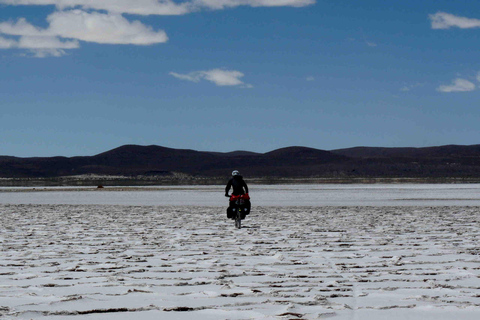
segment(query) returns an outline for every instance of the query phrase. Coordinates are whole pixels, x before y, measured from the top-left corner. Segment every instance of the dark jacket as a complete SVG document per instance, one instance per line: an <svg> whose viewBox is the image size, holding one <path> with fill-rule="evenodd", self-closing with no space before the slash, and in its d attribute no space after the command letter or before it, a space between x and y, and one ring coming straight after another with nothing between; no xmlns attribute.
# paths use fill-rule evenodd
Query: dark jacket
<svg viewBox="0 0 480 320"><path fill-rule="evenodd" d="M247 193L248 193L248 187L244 180L242 176L238 175L236 175L231 178L227 184L225 191L225 195L228 195L229 192L231 187L233 187L233 195L241 195Z"/></svg>

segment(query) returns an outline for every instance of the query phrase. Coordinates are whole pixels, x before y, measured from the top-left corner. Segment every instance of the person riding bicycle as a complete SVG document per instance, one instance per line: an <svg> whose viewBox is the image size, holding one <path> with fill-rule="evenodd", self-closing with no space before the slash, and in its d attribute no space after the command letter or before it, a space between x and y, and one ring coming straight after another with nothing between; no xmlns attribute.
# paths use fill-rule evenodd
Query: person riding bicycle
<svg viewBox="0 0 480 320"><path fill-rule="evenodd" d="M248 187L246 183L243 179L238 170L234 170L232 173L232 178L228 182L225 191L225 196L230 198L229 191L233 187L232 197L233 196L246 195L245 204L246 211L244 212L246 216L250 213L251 205L248 195ZM235 201L230 200L229 208L227 208L227 218L234 218L232 210Z"/></svg>

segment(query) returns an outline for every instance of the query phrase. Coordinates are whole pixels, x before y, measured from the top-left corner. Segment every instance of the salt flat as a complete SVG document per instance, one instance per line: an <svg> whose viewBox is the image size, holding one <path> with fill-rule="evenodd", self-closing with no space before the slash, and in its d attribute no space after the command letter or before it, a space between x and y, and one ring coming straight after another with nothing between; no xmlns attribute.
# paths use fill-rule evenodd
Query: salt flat
<svg viewBox="0 0 480 320"><path fill-rule="evenodd" d="M256 206L240 231L233 228L233 222L225 218L224 207L181 205L172 206L87 204L4 204L0 205L1 232L0 237L0 319L53 319L57 320L90 319L320 319L480 319L480 222L478 206Z"/></svg>
<svg viewBox="0 0 480 320"><path fill-rule="evenodd" d="M257 206L426 206L480 206L480 184L338 184L327 184L323 185L250 185L250 193L252 197L253 204ZM181 205L223 207L227 201L224 196L224 186L162 186L157 187L110 187L99 189L92 187L24 188L10 188L0 187L0 203L9 204L86 204L172 206Z"/></svg>

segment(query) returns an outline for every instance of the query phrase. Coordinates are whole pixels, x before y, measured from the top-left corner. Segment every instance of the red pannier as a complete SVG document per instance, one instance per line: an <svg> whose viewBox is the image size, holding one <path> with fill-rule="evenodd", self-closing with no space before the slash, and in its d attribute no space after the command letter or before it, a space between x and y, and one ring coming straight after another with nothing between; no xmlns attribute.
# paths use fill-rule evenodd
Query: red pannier
<svg viewBox="0 0 480 320"><path fill-rule="evenodd" d="M250 200L250 198L248 194L245 194L241 195L231 195L230 200L231 201L235 201L239 199L248 200Z"/></svg>

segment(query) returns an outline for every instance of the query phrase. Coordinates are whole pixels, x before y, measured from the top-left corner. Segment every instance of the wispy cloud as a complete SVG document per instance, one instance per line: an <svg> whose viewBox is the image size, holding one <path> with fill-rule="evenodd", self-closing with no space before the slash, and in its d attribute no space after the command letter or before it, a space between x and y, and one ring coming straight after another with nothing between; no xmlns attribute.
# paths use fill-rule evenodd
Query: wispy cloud
<svg viewBox="0 0 480 320"><path fill-rule="evenodd" d="M408 92L416 88L424 86L424 84L420 83L416 83L414 84L410 84L403 86L405 87L400 88L400 91L404 92Z"/></svg>
<svg viewBox="0 0 480 320"><path fill-rule="evenodd" d="M174 72L170 72L170 76L171 75L178 79L183 80L194 82L198 83L203 80L209 81L219 86L236 86L246 88L252 88L252 85L244 83L241 79L245 76L242 72L234 70L213 69L206 71L197 71L191 72L187 74L181 74Z"/></svg>
<svg viewBox="0 0 480 320"><path fill-rule="evenodd" d="M443 12L437 12L437 13L429 15L431 21L431 25L432 29L448 29L453 27L462 28L460 29L479 28L480 26L480 19L475 19L458 16L451 14Z"/></svg>
<svg viewBox="0 0 480 320"><path fill-rule="evenodd" d="M439 91L448 93L453 92L465 92L474 91L476 88L475 84L465 79L458 78L456 79L455 79L451 85L442 85L436 89Z"/></svg>
<svg viewBox="0 0 480 320"><path fill-rule="evenodd" d="M370 47L377 47L378 45L377 43L368 39L366 34L365 33L361 28L360 30L361 34L360 36L361 38L350 37L346 39L351 42L361 42L366 45Z"/></svg>

